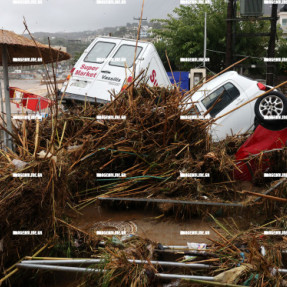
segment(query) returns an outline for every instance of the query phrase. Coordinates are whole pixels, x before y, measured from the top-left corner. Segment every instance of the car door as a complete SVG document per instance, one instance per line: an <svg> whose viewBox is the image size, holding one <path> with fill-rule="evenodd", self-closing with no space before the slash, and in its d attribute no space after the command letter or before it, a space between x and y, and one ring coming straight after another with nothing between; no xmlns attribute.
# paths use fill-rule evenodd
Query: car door
<svg viewBox="0 0 287 287"><path fill-rule="evenodd" d="M248 99L245 93L241 88L241 87L232 81L227 81L207 95L201 102L206 112L208 112L211 118L218 119L211 127L211 135L214 140L222 140L228 135L246 132L251 126L250 121L251 106L252 105L248 104L238 109L223 117L221 116L230 111L237 108L243 103L247 101Z"/></svg>

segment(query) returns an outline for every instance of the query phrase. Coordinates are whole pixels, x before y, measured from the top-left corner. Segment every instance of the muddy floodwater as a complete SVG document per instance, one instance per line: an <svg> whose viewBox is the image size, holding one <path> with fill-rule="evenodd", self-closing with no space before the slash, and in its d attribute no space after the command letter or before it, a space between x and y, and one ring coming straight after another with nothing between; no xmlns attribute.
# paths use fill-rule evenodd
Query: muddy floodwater
<svg viewBox="0 0 287 287"><path fill-rule="evenodd" d="M167 217L162 215L159 211L144 208L116 209L109 207L103 207L98 204L95 204L87 207L81 211L82 215L70 214L72 217L73 225L89 233L99 230L114 230L129 229L125 231L128 235L128 230L136 230L135 235L166 245L185 245L189 242L195 242L210 243L209 238L216 238L217 236L215 232L209 227L214 225L214 223L210 221L205 221L199 218L197 218L181 221L176 220L170 216ZM209 233L209 235L180 235L182 231L187 231L196 232L199 234L203 231Z"/></svg>
<svg viewBox="0 0 287 287"><path fill-rule="evenodd" d="M212 242L207 238L218 239L217 234L210 228L215 226L214 222L207 218L204 220L198 216L187 220L176 220L172 215L168 216L162 214L160 210L148 207L120 207L112 205L110 206L102 206L97 203L80 210L81 215L71 210L67 210L67 214L71 219L71 223L76 227L88 233L95 233L100 230L107 231L113 231L117 230L122 231L131 232L139 236L164 245L179 245L186 246L188 242L206 243L208 244ZM55 275L55 283L49 286L57 287L61 286L70 287L78 286L80 279L76 277L70 277L63 273ZM209 232L209 235L181 235L180 231L186 231L201 232L199 231ZM157 286L173 286L171 285L162 283Z"/></svg>

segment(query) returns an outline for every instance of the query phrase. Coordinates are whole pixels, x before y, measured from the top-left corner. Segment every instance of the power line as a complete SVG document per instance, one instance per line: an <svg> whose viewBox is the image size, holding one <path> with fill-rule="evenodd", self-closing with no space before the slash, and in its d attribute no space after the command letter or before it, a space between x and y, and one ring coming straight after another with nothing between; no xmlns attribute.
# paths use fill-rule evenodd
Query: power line
<svg viewBox="0 0 287 287"><path fill-rule="evenodd" d="M245 55L236 54L235 56L243 57L247 57L255 59L262 60L265 58L263 57L257 57ZM206 50L209 51L217 53L226 54L225 52L219 51L208 49Z"/></svg>

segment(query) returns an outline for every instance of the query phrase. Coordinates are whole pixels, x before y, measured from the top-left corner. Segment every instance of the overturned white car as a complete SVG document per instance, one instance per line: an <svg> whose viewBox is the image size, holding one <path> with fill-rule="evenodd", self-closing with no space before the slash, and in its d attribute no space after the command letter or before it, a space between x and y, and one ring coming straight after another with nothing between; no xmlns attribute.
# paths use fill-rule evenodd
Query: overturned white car
<svg viewBox="0 0 287 287"><path fill-rule="evenodd" d="M269 90L271 87L266 86L259 82L250 79L241 75L234 71L230 71L225 73L206 83L191 96L192 103L182 105L184 111L194 115L204 115L204 119L219 118L212 126L210 130L213 140L217 141L225 138L229 135L240 134L244 133L251 129L255 125L260 124L266 128L275 130L285 128L287 123L284 120L287 110L287 98L282 94L277 91L271 91L265 95L241 107L242 104L251 100ZM222 117L221 116L233 110L234 111Z"/></svg>

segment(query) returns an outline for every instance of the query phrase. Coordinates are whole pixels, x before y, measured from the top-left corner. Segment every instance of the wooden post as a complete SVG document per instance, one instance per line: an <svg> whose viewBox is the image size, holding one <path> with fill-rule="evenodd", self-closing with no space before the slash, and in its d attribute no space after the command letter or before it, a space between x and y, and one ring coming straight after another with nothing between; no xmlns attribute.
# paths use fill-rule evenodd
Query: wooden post
<svg viewBox="0 0 287 287"><path fill-rule="evenodd" d="M272 58L275 57L275 48L276 40L277 26L276 28L277 22L277 14L278 4L272 4L271 21L271 26L269 43L268 48L268 58ZM274 86L274 77L275 67L273 62L267 62L266 80L266 84L269 85Z"/></svg>
<svg viewBox="0 0 287 287"><path fill-rule="evenodd" d="M232 46L233 38L233 26L234 24L232 20L234 15L234 0L230 0L228 1L227 14L227 22L226 41L226 51L225 66L227 67L231 65L232 64L233 52L233 44Z"/></svg>

